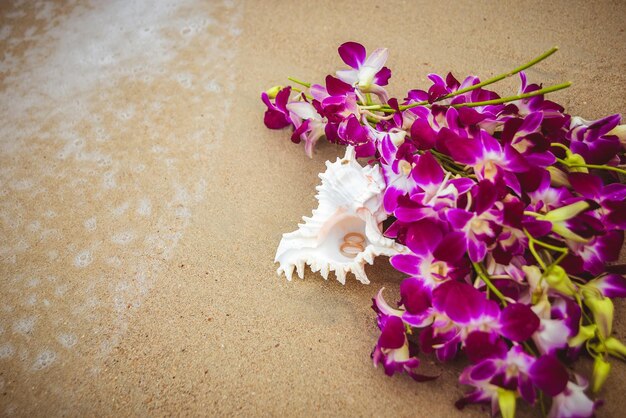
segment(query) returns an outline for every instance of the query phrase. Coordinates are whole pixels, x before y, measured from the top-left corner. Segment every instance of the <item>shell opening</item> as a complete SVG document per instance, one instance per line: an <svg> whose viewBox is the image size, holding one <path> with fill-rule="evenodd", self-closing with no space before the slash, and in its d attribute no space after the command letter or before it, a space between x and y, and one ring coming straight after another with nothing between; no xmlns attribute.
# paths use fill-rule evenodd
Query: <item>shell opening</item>
<svg viewBox="0 0 626 418"><path fill-rule="evenodd" d="M351 232L343 236L343 242L340 246L340 252L344 255L351 258L355 258L359 253L365 250L365 246L364 245L366 240L364 235L360 233L356 232Z"/></svg>
<svg viewBox="0 0 626 418"><path fill-rule="evenodd" d="M319 246L324 251L325 255L341 263L349 262L365 250L370 243L367 239L365 233L365 222L357 216L351 215L345 215L340 217L331 225L327 225L326 228L329 232Z"/></svg>

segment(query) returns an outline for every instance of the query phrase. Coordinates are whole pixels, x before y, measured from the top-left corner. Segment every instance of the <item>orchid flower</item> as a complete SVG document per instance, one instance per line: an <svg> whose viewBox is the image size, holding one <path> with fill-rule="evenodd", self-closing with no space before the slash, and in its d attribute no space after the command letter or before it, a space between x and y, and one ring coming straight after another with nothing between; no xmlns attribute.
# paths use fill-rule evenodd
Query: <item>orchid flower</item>
<svg viewBox="0 0 626 418"><path fill-rule="evenodd" d="M342 59L352 69L348 70L340 70L336 72L337 77L341 80L357 88L364 93L373 93L380 97L381 101L385 104L388 100L388 95L383 86L387 85L388 81L391 76L391 71L384 65L388 57L388 50L385 48L376 49L371 55L366 57L366 50L361 44L354 42L346 42L339 47L339 53Z"/></svg>
<svg viewBox="0 0 626 418"><path fill-rule="evenodd" d="M626 280L623 267L608 264L618 259L626 227L626 187L621 176L626 174L626 127L618 114L591 121L569 115L562 106L545 98L546 94L570 85L566 83L547 87L528 82L524 71L557 51L555 47L526 64L482 82L478 77L430 74L426 87L410 89L403 100L390 97L385 89L392 72L385 66L389 51L379 47L368 56L363 45L349 41L338 48L340 58L350 67L327 76L321 85L290 78L298 87L275 87L260 95L265 107L264 124L272 130L292 126L292 142L304 141L306 154L311 157L316 143L322 137L334 144L352 146L384 180L366 206L377 204L381 215L373 224L384 238L400 248L390 256L390 265L407 276L399 285L399 301L393 307L384 299L382 288L372 300L381 334L372 352L373 364L383 366L386 375L405 373L419 382L435 378L418 373L421 353L433 353L442 363L463 354L469 363L458 380L472 389L456 404L460 408L469 403L491 403L492 413L513 418L518 400L546 408L545 399L551 398L550 417L592 417L601 401L591 400L586 393L588 383L576 374L573 382L562 359L575 360L584 349L595 359L589 391L597 393L610 375L610 356L626 360L626 345L612 334L616 306L612 299L626 296ZM491 84L517 73L522 81L517 96L503 97L488 88Z"/></svg>
<svg viewBox="0 0 626 418"><path fill-rule="evenodd" d="M325 133L325 128L327 123L314 106L307 102L304 101L300 102L292 102L287 105L290 115L296 129L291 139L298 142L302 138L305 142L305 149L306 155L312 158L313 153L313 149L316 143Z"/></svg>

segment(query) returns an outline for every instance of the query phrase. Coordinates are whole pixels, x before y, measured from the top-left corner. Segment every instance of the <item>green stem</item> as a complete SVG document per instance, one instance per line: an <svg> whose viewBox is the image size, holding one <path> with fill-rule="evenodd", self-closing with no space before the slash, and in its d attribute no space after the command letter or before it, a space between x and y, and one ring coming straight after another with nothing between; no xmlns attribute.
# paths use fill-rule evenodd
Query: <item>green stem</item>
<svg viewBox="0 0 626 418"><path fill-rule="evenodd" d="M563 144L556 142L552 143L549 145L551 146L559 147L565 150L568 154L571 153L570 149L566 146Z"/></svg>
<svg viewBox="0 0 626 418"><path fill-rule="evenodd" d="M533 66L547 58L557 51L558 47L555 46L549 50L525 64L514 69L506 73L501 74L487 80L471 86L461 89L442 97L436 100L438 101L450 98L494 83L514 75L524 70Z"/></svg>
<svg viewBox="0 0 626 418"><path fill-rule="evenodd" d="M289 80L293 82L301 85L307 88L309 88L311 87L311 83L308 83L297 79L293 77L287 77L288 79Z"/></svg>
<svg viewBox="0 0 626 418"><path fill-rule="evenodd" d="M475 270L479 276L487 286L502 302L503 306L507 306L506 300L504 296L497 287L493 284L488 276L485 272L480 264L476 262L472 262Z"/></svg>
<svg viewBox="0 0 626 418"><path fill-rule="evenodd" d="M527 237L529 241L529 246L528 246L531 253L537 262L542 268L544 271L548 268L544 262L537 252L535 248L535 243L536 241L534 237L525 229L523 231Z"/></svg>
<svg viewBox="0 0 626 418"><path fill-rule="evenodd" d="M451 106L455 108L466 107L473 107L507 103L510 102L524 99L553 92L567 88L571 86L572 82L567 82L555 85L531 92L513 96L490 100L478 102L460 103Z"/></svg>
<svg viewBox="0 0 626 418"><path fill-rule="evenodd" d="M568 164L568 163L564 161L559 159L559 162L561 162L568 167L575 168L582 167L595 169L599 169L613 171L626 175L626 170L618 168L618 167L603 165L587 164Z"/></svg>
<svg viewBox="0 0 626 418"><path fill-rule="evenodd" d="M478 102L469 102L452 105L450 106L456 108L465 107L474 107L506 103L533 97L550 93L570 87L572 83L570 82L563 83L551 86L538 90L527 93L496 99ZM399 106L400 111L423 105L426 106L431 106L428 102L424 101L422 102L418 102L407 105ZM375 110L387 113L393 113L396 111L384 106L388 105L380 105L378 109L372 107L372 110Z"/></svg>
<svg viewBox="0 0 626 418"><path fill-rule="evenodd" d="M568 253L568 249L563 247L558 247L544 242L536 239L537 238L532 237L533 242L545 248L549 249L566 254Z"/></svg>
<svg viewBox="0 0 626 418"><path fill-rule="evenodd" d="M494 83L514 75L524 70L533 66L547 58L557 51L558 47L555 46L527 63L508 72L500 74L483 82L458 90L435 100L435 102L447 99ZM401 110L405 110L409 108L427 104L430 103L427 101L423 101L400 107Z"/></svg>

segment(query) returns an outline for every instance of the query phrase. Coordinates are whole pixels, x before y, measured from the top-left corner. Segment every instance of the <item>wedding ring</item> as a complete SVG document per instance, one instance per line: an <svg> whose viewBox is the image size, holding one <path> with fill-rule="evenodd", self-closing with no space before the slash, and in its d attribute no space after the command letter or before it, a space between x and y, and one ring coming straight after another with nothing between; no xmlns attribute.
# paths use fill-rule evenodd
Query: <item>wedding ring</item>
<svg viewBox="0 0 626 418"><path fill-rule="evenodd" d="M344 242L340 247L340 252L347 257L353 258L365 249L363 245L359 243L349 242Z"/></svg>
<svg viewBox="0 0 626 418"><path fill-rule="evenodd" d="M344 242L349 242L353 243L362 244L365 242L365 237L360 233L354 232L353 232L346 234L343 238Z"/></svg>

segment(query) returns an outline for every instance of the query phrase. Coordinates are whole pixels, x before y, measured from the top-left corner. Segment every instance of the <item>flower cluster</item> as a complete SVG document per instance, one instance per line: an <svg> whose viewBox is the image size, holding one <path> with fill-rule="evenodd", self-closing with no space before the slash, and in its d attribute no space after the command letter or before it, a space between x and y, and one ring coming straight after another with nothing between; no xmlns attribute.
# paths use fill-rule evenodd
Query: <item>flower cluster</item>
<svg viewBox="0 0 626 418"><path fill-rule="evenodd" d="M618 114L590 122L567 114L561 106L544 98L545 94L568 86L569 82L545 88L528 82L523 70L550 56L556 48L511 72L483 82L473 75L459 82L453 75L429 75L429 88L410 90L402 101L390 97L385 88L392 73L385 65L387 49L378 49L368 56L362 45L350 41L338 47L340 57L349 68L327 76L323 86L294 80L300 87L276 87L261 95L267 107L264 124L273 130L293 125L292 142L304 142L309 157L320 137L337 144L356 146L357 155L381 166L385 177L384 208L394 221L384 232L408 250L389 259L394 268L409 276L400 284L400 300L394 308L384 299L382 288L373 301L381 334L372 356L375 365L382 364L387 375L404 372L420 382L434 378L418 372L420 361L416 353L432 353L443 363L463 352L469 363L459 380L472 388L456 405L460 408L469 403L490 403L493 413L513 417L517 398L549 410L549 417L592 416L599 403L588 396L599 391L610 372L609 356L626 359L626 346L611 335L614 312L612 298L626 297L626 280L620 273L620 267L610 264L618 259L626 225L626 185L619 182L625 160L626 130ZM511 75L519 75L522 84L515 96L502 97L484 87ZM593 358L594 366L590 382L565 367L583 351Z"/></svg>

